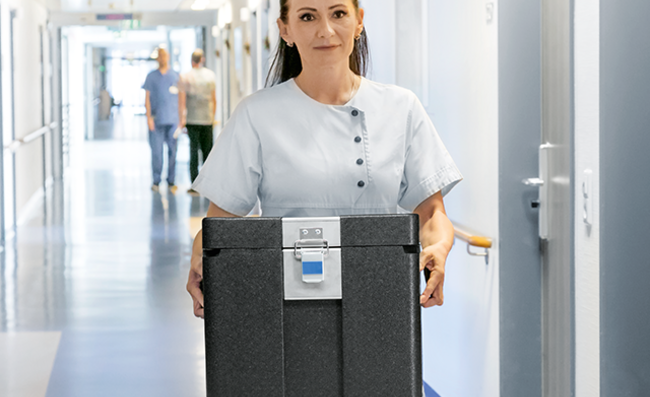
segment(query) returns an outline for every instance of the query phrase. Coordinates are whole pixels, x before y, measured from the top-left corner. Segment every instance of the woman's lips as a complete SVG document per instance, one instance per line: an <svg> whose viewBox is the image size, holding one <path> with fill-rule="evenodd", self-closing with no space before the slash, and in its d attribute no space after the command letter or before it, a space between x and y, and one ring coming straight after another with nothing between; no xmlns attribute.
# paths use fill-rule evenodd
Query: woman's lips
<svg viewBox="0 0 650 397"><path fill-rule="evenodd" d="M313 47L317 50L331 50L335 49L339 47L338 45L331 45L327 46L323 46Z"/></svg>

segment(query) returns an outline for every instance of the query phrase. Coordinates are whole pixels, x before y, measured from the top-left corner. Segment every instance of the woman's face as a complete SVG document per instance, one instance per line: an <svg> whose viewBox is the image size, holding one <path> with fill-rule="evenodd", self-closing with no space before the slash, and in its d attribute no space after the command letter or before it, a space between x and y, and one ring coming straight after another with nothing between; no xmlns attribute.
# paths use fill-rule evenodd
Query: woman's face
<svg viewBox="0 0 650 397"><path fill-rule="evenodd" d="M353 50L355 37L359 36L363 29L363 9L356 10L352 0L289 0L288 4L289 8L286 25L280 18L278 24L282 38L288 43L292 43L297 47L300 54L303 67L318 66L327 66L342 62L348 62L349 57Z"/></svg>

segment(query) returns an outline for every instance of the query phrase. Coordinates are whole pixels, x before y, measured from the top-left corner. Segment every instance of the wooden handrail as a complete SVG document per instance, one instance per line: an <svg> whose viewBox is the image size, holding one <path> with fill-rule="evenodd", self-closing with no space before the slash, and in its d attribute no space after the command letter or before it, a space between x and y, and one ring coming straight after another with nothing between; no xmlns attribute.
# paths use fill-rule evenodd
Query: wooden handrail
<svg viewBox="0 0 650 397"><path fill-rule="evenodd" d="M455 237L462 241L466 242L470 245L476 247L490 249L488 248L492 248L492 239L488 237L480 236L475 235L454 224L454 229Z"/></svg>
<svg viewBox="0 0 650 397"><path fill-rule="evenodd" d="M464 228L454 224L454 230L455 238L467 243L467 253L472 256L484 257L486 265L490 264L489 263L490 257L490 249L493 245L493 241L490 237L479 236L469 232ZM470 249L470 247L475 247L482 248L486 251L482 252L475 252Z"/></svg>

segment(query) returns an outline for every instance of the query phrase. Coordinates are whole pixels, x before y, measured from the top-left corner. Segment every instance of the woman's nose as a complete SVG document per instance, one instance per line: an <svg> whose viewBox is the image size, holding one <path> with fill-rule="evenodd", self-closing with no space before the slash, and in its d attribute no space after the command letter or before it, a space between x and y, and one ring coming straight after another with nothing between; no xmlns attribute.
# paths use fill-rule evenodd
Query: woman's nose
<svg viewBox="0 0 650 397"><path fill-rule="evenodd" d="M321 38L328 38L333 36L334 35L334 31L330 23L330 21L326 18L322 18L320 24L319 23L318 37Z"/></svg>

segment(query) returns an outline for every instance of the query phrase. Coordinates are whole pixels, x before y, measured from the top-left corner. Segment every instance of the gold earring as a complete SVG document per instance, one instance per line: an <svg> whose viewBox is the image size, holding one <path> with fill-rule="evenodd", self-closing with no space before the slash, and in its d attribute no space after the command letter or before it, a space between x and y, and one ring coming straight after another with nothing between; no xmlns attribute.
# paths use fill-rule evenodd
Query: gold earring
<svg viewBox="0 0 650 397"><path fill-rule="evenodd" d="M288 42L288 40L286 43L288 47L293 47L294 44L292 42Z"/></svg>

